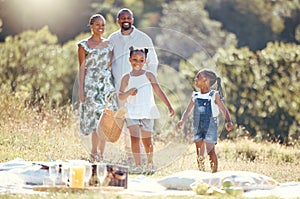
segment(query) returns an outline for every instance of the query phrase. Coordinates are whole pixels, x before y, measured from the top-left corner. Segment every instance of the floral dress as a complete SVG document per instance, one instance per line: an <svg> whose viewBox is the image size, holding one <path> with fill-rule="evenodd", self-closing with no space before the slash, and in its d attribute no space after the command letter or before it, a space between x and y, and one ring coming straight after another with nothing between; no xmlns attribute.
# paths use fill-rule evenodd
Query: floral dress
<svg viewBox="0 0 300 199"><path fill-rule="evenodd" d="M107 47L99 49L93 49L89 48L87 44L87 40L81 40L78 44L84 48L86 52L86 72L84 82L85 103L80 103L80 135L88 135L93 132L96 132L98 122L101 115L105 107L107 99L111 93L115 91L113 80L110 68L109 69L110 53L113 48L109 42ZM108 108L116 111L117 107L116 97L114 95L110 100L108 104Z"/></svg>

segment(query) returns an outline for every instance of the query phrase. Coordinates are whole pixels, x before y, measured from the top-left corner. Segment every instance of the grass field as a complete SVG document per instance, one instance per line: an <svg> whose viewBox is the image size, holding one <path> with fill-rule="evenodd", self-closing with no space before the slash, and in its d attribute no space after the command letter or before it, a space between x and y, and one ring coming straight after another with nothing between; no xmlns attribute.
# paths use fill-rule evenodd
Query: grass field
<svg viewBox="0 0 300 199"><path fill-rule="evenodd" d="M77 132L77 127L74 121L73 113L70 107L51 109L44 107L39 110L26 109L18 98L13 98L2 95L0 101L0 162L4 162L18 158L22 158L28 161L49 161L49 158L64 160L70 159L87 158L90 156ZM290 147L265 142L257 143L245 138L238 138L233 140L221 141L216 145L216 149L219 160L219 170L239 170L255 172L269 176L280 182L296 181L300 181L300 147L296 144ZM194 145L190 142L180 140L180 136L170 140L158 141L154 144L156 149L162 149L168 142L177 143L182 147L176 156L176 148L172 148L170 152L173 158L170 159L170 164L163 167L150 177L159 178L180 171L190 169L197 169ZM51 198L135 198L134 196L118 195L112 194L102 195L91 193L82 194L66 193L52 193ZM1 198L49 198L49 196L1 195ZM166 197L160 198L184 198L174 196ZM161 159L165 159L165 157L157 157L157 162ZM175 131L173 127L169 127L170 132ZM209 198L217 198L214 195ZM145 196L144 198L150 198Z"/></svg>

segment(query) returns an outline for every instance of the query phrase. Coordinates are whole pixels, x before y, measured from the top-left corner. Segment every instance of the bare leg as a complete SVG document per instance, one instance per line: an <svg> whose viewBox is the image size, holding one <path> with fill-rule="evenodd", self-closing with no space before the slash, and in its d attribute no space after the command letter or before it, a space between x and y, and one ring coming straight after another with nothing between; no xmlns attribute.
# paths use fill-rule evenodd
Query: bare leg
<svg viewBox="0 0 300 199"><path fill-rule="evenodd" d="M131 142L131 138L129 130L126 126L125 124L122 130L122 132L124 136L124 145L125 143L124 149L127 156L127 161L128 165L133 165L134 163L133 154L132 156ZM121 108L125 108L125 104L126 100L122 100L118 99L118 106L121 110Z"/></svg>
<svg viewBox="0 0 300 199"><path fill-rule="evenodd" d="M98 137L98 138L97 153L101 155L102 158L103 156L104 150L106 142L103 138Z"/></svg>
<svg viewBox="0 0 300 199"><path fill-rule="evenodd" d="M205 149L204 147L204 143L201 139L201 141L195 143L197 155L197 160L198 168L200 171L204 171L205 170L204 161L204 153Z"/></svg>
<svg viewBox="0 0 300 199"><path fill-rule="evenodd" d="M217 172L218 168L218 160L217 156L215 152L215 144L213 143L206 143L208 150L209 148L208 153L210 161L211 169L213 173L216 172Z"/></svg>
<svg viewBox="0 0 300 199"><path fill-rule="evenodd" d="M91 156L91 160L94 161L100 161L103 155L104 150L105 146L105 140L101 138L96 134L98 133L93 132L92 135L92 143Z"/></svg>
<svg viewBox="0 0 300 199"><path fill-rule="evenodd" d="M148 164L152 164L153 160L153 148L152 137L152 133L147 131L141 131L142 135L142 141L145 149L146 155L147 153Z"/></svg>
<svg viewBox="0 0 300 199"><path fill-rule="evenodd" d="M91 154L97 154L97 150L98 140L98 136L94 131L92 134L92 139L91 137L92 141L92 145Z"/></svg>
<svg viewBox="0 0 300 199"><path fill-rule="evenodd" d="M140 150L140 129L139 125L132 125L134 126L129 126L128 128L130 132L131 138L131 147L133 155L136 165L141 165Z"/></svg>

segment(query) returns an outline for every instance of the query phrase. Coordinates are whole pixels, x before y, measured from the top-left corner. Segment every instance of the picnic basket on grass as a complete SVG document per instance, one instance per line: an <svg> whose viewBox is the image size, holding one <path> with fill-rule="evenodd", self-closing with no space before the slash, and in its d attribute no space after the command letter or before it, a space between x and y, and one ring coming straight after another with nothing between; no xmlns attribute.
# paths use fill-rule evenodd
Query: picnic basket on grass
<svg viewBox="0 0 300 199"><path fill-rule="evenodd" d="M108 104L111 98L117 92L112 92L114 93L111 93L106 102L106 105L101 115L99 120L97 129L97 133L100 137L104 137L106 141L111 142L115 142L119 139L124 123L124 117L127 111L124 107L116 111L109 109L108 108Z"/></svg>

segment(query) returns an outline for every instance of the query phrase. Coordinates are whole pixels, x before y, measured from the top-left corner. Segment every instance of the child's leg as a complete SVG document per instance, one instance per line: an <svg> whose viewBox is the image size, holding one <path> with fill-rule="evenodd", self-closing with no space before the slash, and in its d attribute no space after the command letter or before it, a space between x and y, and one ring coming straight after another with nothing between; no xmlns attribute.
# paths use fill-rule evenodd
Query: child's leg
<svg viewBox="0 0 300 199"><path fill-rule="evenodd" d="M197 157L197 159L198 167L200 171L204 171L205 170L204 161L204 150L205 152L204 143L202 139L201 141L195 142Z"/></svg>
<svg viewBox="0 0 300 199"><path fill-rule="evenodd" d="M207 147L207 151L209 156L210 161L211 169L213 173L216 172L217 172L218 168L218 160L215 150L215 144L213 143L206 143Z"/></svg>
<svg viewBox="0 0 300 199"><path fill-rule="evenodd" d="M153 148L152 137L152 133L147 131L142 130L141 132L142 134L142 141L145 149L146 155L147 153L148 164L151 164L153 161Z"/></svg>
<svg viewBox="0 0 300 199"><path fill-rule="evenodd" d="M140 150L140 129L139 125L131 125L133 126L129 126L128 128L130 132L131 138L131 147L133 155L136 165L141 165Z"/></svg>

